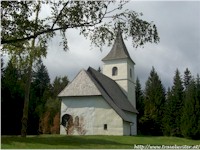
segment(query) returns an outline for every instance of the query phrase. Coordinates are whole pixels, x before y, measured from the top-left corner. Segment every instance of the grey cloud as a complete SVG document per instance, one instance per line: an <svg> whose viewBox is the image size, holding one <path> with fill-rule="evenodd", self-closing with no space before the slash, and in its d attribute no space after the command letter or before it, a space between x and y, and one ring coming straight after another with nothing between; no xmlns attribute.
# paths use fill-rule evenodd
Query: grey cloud
<svg viewBox="0 0 200 150"><path fill-rule="evenodd" d="M143 47L145 48L132 49L131 40L125 41L126 44L131 56L136 64L135 68L135 73L139 78L143 86L143 88L153 65L155 68L166 87L173 85L173 78L176 68L179 68L182 75L187 66L194 76L195 75L200 72L199 65L200 67L200 2L173 2L169 1L165 2L154 1L146 2L132 1L125 7L145 14L141 17L148 21L152 21L157 25L160 38L160 43L156 44L148 44ZM67 34L70 51L64 53L61 47L58 46L59 37L57 37L50 43L47 57L44 61L49 71L50 76L52 80L56 76L68 75L71 80L82 68L86 69L90 66L96 68L96 69L103 64L101 60L109 51L112 47L104 47L101 53L98 48L93 48L91 51L90 41L79 35L77 30L69 30Z"/></svg>

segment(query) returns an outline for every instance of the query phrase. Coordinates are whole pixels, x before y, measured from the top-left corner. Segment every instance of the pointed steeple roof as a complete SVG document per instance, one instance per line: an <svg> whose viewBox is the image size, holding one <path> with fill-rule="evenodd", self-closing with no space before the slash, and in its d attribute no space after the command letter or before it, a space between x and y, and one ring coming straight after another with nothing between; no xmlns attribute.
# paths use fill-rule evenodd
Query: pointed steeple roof
<svg viewBox="0 0 200 150"><path fill-rule="evenodd" d="M102 60L102 61L111 60L119 59L128 58L132 61L125 45L122 37L122 33L120 29L118 29L117 35L113 46L111 50Z"/></svg>

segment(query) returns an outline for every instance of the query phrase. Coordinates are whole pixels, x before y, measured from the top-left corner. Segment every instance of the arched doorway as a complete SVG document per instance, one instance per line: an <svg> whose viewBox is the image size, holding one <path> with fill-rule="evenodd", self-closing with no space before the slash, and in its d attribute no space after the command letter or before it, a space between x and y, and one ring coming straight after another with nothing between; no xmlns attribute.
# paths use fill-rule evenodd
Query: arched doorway
<svg viewBox="0 0 200 150"><path fill-rule="evenodd" d="M65 129L67 134L67 135L71 134L71 133L73 130L73 117L71 115L67 114L66 114L62 116L61 126L62 124Z"/></svg>

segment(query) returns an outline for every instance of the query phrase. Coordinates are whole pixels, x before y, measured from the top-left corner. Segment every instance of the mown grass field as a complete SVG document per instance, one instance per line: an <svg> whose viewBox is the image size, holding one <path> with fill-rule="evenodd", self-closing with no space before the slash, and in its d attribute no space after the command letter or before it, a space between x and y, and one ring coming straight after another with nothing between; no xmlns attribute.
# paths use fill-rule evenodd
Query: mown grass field
<svg viewBox="0 0 200 150"><path fill-rule="evenodd" d="M23 138L19 136L1 136L1 148L4 149L133 149L135 144L140 145L149 145L147 144L154 145L198 145L200 144L200 140L193 140L181 138L173 137L156 137L148 136L114 136L74 136L52 135L41 135L39 136L28 136L27 138Z"/></svg>

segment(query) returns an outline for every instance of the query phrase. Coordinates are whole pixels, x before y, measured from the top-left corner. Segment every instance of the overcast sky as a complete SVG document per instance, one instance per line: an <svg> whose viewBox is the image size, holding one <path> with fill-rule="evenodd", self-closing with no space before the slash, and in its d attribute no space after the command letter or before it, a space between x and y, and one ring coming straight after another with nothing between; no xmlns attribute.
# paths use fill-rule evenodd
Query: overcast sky
<svg viewBox="0 0 200 150"><path fill-rule="evenodd" d="M182 75L186 68L188 68L196 78L196 73L200 73L200 5L200 1L193 2L187 1L180 2L180 1L175 2L169 1L164 2L162 1L151 1L147 2L143 1L132 1L125 7L138 12L142 12L143 16L142 18L148 21L152 21L156 24L160 38L160 43L156 44L148 44L141 48L136 49L132 47L131 40L126 40L125 43L132 59L136 64L135 69L135 73L139 78L143 88L153 65L163 83L164 87L172 86L176 68L178 68ZM66 75L71 81L81 69L86 69L90 66L96 69L103 66L101 60L111 49L111 47L104 47L102 52L97 48L90 49L90 41L79 35L77 31L73 30L69 30L67 34L70 51L64 52L62 46L59 46L59 37L54 38L49 44L48 54L46 59L43 59L52 81L57 76L62 76Z"/></svg>

